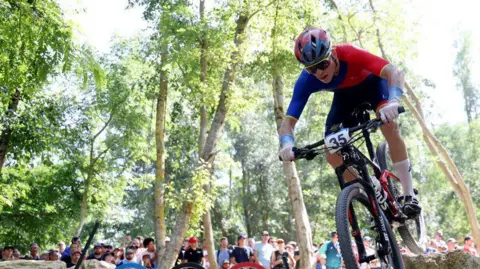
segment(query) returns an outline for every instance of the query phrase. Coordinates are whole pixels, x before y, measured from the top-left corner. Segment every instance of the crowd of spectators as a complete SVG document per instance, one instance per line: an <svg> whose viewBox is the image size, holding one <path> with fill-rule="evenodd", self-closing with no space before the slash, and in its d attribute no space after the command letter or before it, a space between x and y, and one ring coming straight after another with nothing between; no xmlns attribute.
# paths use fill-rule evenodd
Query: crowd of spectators
<svg viewBox="0 0 480 269"><path fill-rule="evenodd" d="M287 263L289 268L299 268L300 253L296 241L287 242L280 238L272 237L266 230L259 235L260 239L257 243L255 238L247 238L244 234L237 235L235 244L230 244L225 236L215 243L216 250L214 254L218 263L219 268L228 269L237 263L248 262L257 263L268 269L285 269ZM157 255L155 242L154 238L144 238L139 236L132 240L128 235L120 247L115 247L109 244L95 243L89 254L85 256L85 260L94 259L114 264L118 266L128 263L138 263L149 269L156 268ZM23 259L27 260L64 261L68 267L73 267L79 262L82 252L81 241L79 237L73 237L68 247L64 242L58 242L58 248L47 250L41 252L37 243L31 243L29 252L23 255L14 246L6 245L0 252L0 261L6 261ZM317 269L339 269L343 267L340 247L338 241L338 235L335 231L330 234L330 239L318 245L313 244L317 265ZM433 253L444 253L461 249L477 257L478 252L471 236L465 236L463 240L463 246L459 246L454 237L443 241L443 231L437 231L429 242L426 252L427 256ZM191 262L200 264L208 269L210 266L205 241L199 247L199 240L195 237L185 238L177 259L176 264ZM375 253L373 239L363 233L364 245L368 256ZM367 264L359 264L359 268L364 269L382 267L376 259ZM408 249L401 247L403 253L408 253ZM165 244L167 248L170 240L166 238ZM355 253L356 246L352 244Z"/></svg>

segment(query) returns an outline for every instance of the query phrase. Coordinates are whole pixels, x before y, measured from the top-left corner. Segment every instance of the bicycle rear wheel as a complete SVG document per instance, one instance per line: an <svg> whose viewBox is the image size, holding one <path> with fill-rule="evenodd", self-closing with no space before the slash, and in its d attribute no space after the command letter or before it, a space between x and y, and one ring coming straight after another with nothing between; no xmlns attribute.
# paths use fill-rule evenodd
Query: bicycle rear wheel
<svg viewBox="0 0 480 269"><path fill-rule="evenodd" d="M402 238L402 241L411 252L418 255L424 254L425 250L424 248L426 245L426 229L423 215L423 211L417 218L413 219L409 219L405 221L402 225L397 228L401 238ZM377 148L376 155L378 164L382 170L392 171L393 167L387 142L382 142ZM401 184L397 180L388 178L388 186L391 193L394 199L398 201L401 196Z"/></svg>
<svg viewBox="0 0 480 269"><path fill-rule="evenodd" d="M382 253L378 251L381 247L379 229L376 228L377 224L372 225L373 210L365 191L361 185L357 183L342 190L337 200L336 215L336 223L342 257L347 269L358 269L359 266L355 249L365 248L363 241L364 237L360 234L362 230L368 230L368 236L376 239L373 248L369 247L370 253L367 249L366 255L371 256L380 268L395 269L403 269L404 265L400 251L394 235L388 222L382 211L379 212L389 240L389 253Z"/></svg>

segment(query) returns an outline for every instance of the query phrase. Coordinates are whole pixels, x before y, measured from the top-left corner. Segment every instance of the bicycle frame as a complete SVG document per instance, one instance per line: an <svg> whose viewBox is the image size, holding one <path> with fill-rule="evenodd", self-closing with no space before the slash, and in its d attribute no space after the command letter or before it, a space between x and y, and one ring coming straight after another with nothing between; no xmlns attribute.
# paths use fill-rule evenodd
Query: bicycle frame
<svg viewBox="0 0 480 269"><path fill-rule="evenodd" d="M381 218L380 209L390 222L396 218L399 212L395 201L388 187L387 178L393 178L398 179L394 174L388 171L382 171L378 165L370 160L375 158L373 151L373 145L370 138L370 133L365 130L361 130L366 141L366 145L371 159L366 156L358 149L351 144L341 149L340 153L343 159L343 164L336 168L335 171L340 186L342 190L351 185L357 183L361 184L366 192L367 196L372 207L373 215L375 223L379 232L381 244L382 248L378 250L380 254L386 254L390 253L390 244L384 222ZM367 256L360 230L353 207L350 207L349 221L352 227L352 235L355 239L360 258L360 263L369 262L376 258ZM375 189L370 177L370 173L368 171L368 167L372 168L376 177L380 180L380 184L387 194L387 207L384 211L380 206L375 195ZM360 177L349 182L345 182L344 173L350 167L356 169Z"/></svg>

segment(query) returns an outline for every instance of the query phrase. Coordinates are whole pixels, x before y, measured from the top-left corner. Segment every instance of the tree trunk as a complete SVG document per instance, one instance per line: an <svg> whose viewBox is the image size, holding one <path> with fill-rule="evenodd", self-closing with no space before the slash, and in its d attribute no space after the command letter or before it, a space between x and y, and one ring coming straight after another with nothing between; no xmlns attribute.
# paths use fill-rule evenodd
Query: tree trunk
<svg viewBox="0 0 480 269"><path fill-rule="evenodd" d="M11 123L7 123L6 125L5 123L5 128L2 132L0 138L0 175L2 170L6 159L6 155L8 150L8 146L11 138L12 130ZM18 88L13 95L11 99L11 101L5 114L6 114L5 118L7 122L15 115L21 96L21 92Z"/></svg>
<svg viewBox="0 0 480 269"><path fill-rule="evenodd" d="M212 164L214 157L214 151L217 143L223 132L226 115L228 111L230 100L230 96L235 80L235 76L237 68L242 59L241 47L245 39L244 36L244 32L249 20L249 17L241 14L237 20L237 24L234 43L235 43L236 49L231 55L231 63L225 72L224 75L219 103L209 132L206 141L202 158L206 162ZM212 269L216 269L217 263L215 255L210 255L214 252L213 237L211 223L211 217L208 211L203 218L207 248L209 254L209 261ZM210 193L210 186L206 186L207 193ZM211 169L211 165L208 167Z"/></svg>
<svg viewBox="0 0 480 269"><path fill-rule="evenodd" d="M157 269L169 269L173 268L183 243L184 235L188 228L193 211L194 202L185 202L182 209L179 213L171 240L168 247L165 250L159 261Z"/></svg>
<svg viewBox="0 0 480 269"><path fill-rule="evenodd" d="M413 99L415 103L414 104L406 98L406 103L409 108L409 110L413 112L414 116L421 126L425 141L433 156L438 157L437 163L449 181L453 189L464 204L468 220L471 226L472 236L476 244L480 244L480 227L476 213L476 208L472 200L471 194L462 177L458 169L446 150L443 146L429 129L426 124L423 117L423 112L421 107L421 103L419 99L407 83L406 87L409 97ZM383 44L380 37L377 26L377 40L382 52L382 57L388 59L383 48ZM372 0L369 1L372 12L376 12L374 8Z"/></svg>
<svg viewBox="0 0 480 269"><path fill-rule="evenodd" d="M211 269L217 269L217 265L215 251L213 232L212 222L211 215L208 209L203 216L204 236L205 241L207 249L208 256L208 260ZM206 83L207 75L207 63L206 59L207 47L207 43L205 31L203 31L200 41L201 54L200 55L200 80L203 87ZM199 140L199 156L202 156L205 148L207 128L207 120L206 109L204 105L202 105L201 110L201 116L200 118L201 124ZM204 16L205 10L205 0L200 0L200 18L203 25L205 22ZM211 180L213 177L213 173L210 173L210 182L204 186L205 193L210 193L211 184L213 184Z"/></svg>
<svg viewBox="0 0 480 269"><path fill-rule="evenodd" d="M168 89L168 77L163 67L164 67L167 61L167 45L162 43L161 54L161 63L159 68L160 72L160 88L157 100L156 115L156 125L155 138L156 140L155 185L154 197L155 201L154 208L154 217L155 219L154 224L157 253L158 251L157 259L158 263L164 251L166 233L165 218L165 188L164 184L165 180L165 144L164 140L166 105Z"/></svg>
<svg viewBox="0 0 480 269"><path fill-rule="evenodd" d="M296 237L299 243L300 257L300 268L313 268L315 265L312 246L313 245L312 238L311 229L306 209L303 199L302 191L295 164L294 162L283 162L283 170L288 189L291 205L295 220L296 232ZM275 119L277 127L277 132L281 131L280 130L281 123L285 115L284 113L283 94L283 84L280 67L277 58L276 37L277 39L277 16L274 17L274 27L272 31L273 39L272 38L273 45L273 87L274 107ZM279 6L277 1L277 14L278 12Z"/></svg>
<svg viewBox="0 0 480 269"><path fill-rule="evenodd" d="M80 236L81 232L82 232L85 221L88 215L88 198L90 194L90 189L91 181L93 177L94 173L95 158L94 157L94 145L96 138L106 127L110 121L110 119L101 131L94 136L90 143L90 154L89 152L90 158L89 164L88 166L87 177L84 182L84 191L82 195L82 198L80 214L80 220L75 232L75 236Z"/></svg>

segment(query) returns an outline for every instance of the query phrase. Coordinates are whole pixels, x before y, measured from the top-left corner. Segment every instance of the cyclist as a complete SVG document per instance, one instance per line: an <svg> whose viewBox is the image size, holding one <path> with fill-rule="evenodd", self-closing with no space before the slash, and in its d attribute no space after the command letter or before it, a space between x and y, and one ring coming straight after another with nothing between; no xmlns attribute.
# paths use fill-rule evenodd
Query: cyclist
<svg viewBox="0 0 480 269"><path fill-rule="evenodd" d="M294 160L293 148L295 140L293 134L294 128L311 94L315 92L324 91L333 92L334 96L325 126L325 135L332 134L332 128L337 128L341 124L345 127L352 127L358 125L358 121L351 115L354 109L362 103L367 102L371 104L377 114L385 124L380 128L389 146L393 166L401 182L404 194L403 212L410 218L414 218L421 212L421 208L415 196L412 182L411 169L405 144L400 134L397 122L398 110L402 99L404 83L404 73L386 60L354 45L348 43L332 45L328 34L324 29L317 27L310 27L305 30L296 38L294 51L297 60L305 66L295 84L293 96L280 130L280 138L281 148L279 155L285 162ZM342 157L337 153L332 154L326 151L328 163L334 168L342 165ZM346 181L354 179L357 174L352 170L347 170L344 175Z"/></svg>

